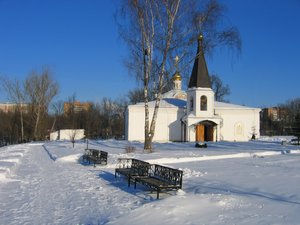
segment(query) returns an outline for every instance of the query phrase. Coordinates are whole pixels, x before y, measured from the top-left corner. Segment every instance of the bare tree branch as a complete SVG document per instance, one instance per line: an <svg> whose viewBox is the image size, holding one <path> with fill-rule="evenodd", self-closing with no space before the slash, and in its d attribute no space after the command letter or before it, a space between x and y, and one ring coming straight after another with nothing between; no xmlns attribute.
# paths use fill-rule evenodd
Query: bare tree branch
<svg viewBox="0 0 300 225"><path fill-rule="evenodd" d="M49 105L53 98L57 95L59 88L58 83L53 80L51 76L48 68L44 68L40 73L33 71L28 77L25 82L25 90L28 102L31 106L31 110L34 122L34 133L33 135L36 140L41 139L41 134L39 131L39 126L41 121L45 115L48 111Z"/></svg>
<svg viewBox="0 0 300 225"><path fill-rule="evenodd" d="M205 37L205 41L204 45L205 51L210 52L215 48L219 46L225 46L234 49L240 50L241 43L238 30L231 26L228 27L220 26L220 22L222 18L225 7L216 0L123 0L120 13L122 20L117 20L121 37L126 42L129 49L129 56L125 62L130 71L135 73L136 78L143 84L145 109L145 143L144 148L151 150L151 144L155 131L155 127L158 110L162 94L170 79L169 75L175 72L173 59L175 55L180 55L180 64L182 73L186 75L191 66L191 62L194 61L194 57L195 44L198 36L201 32ZM149 111L149 96L150 90L154 92L156 97L153 116L150 124Z"/></svg>

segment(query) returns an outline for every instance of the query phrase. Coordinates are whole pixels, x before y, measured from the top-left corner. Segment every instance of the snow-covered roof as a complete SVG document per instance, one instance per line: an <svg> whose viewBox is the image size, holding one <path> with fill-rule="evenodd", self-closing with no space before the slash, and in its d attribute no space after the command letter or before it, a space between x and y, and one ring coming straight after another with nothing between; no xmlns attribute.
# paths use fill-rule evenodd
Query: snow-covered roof
<svg viewBox="0 0 300 225"><path fill-rule="evenodd" d="M165 99L161 99L160 103L160 107L166 108L170 107L169 108L179 107L177 108L185 108L186 106L186 101L181 99L171 98L163 98ZM148 103L149 107L155 107L155 101L151 101ZM140 102L133 106L144 106L144 102Z"/></svg>
<svg viewBox="0 0 300 225"><path fill-rule="evenodd" d="M176 89L172 89L174 90L171 90L163 94L162 97L164 99L169 98L173 98L186 100L186 97L187 95L185 91Z"/></svg>
<svg viewBox="0 0 300 225"><path fill-rule="evenodd" d="M163 102L170 105L176 106L180 108L182 108L186 107L186 100L171 98L167 98L163 99Z"/></svg>
<svg viewBox="0 0 300 225"><path fill-rule="evenodd" d="M250 107L246 106L239 105L228 103L215 101L215 109L255 109L259 110L259 108Z"/></svg>
<svg viewBox="0 0 300 225"><path fill-rule="evenodd" d="M168 107L172 108L175 107L182 108L186 108L186 100L179 99L173 98L163 98L160 103L160 107L168 108ZM243 109L254 110L252 109L261 110L258 108L252 107L234 104L222 102L215 101L215 109L226 109L231 110L235 109L235 110L239 109ZM149 107L154 107L155 105L155 101L150 101L149 103ZM144 102L139 102L141 103L138 103L134 106L144 106Z"/></svg>

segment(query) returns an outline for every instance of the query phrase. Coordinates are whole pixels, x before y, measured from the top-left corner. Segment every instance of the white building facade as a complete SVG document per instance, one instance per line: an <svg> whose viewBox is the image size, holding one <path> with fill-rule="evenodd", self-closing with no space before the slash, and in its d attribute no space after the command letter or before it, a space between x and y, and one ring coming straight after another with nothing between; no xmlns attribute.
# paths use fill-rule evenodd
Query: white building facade
<svg viewBox="0 0 300 225"><path fill-rule="evenodd" d="M50 141L59 140L80 140L84 138L85 136L85 130L83 129L63 129L53 132L50 133Z"/></svg>
<svg viewBox="0 0 300 225"><path fill-rule="evenodd" d="M260 109L225 103L215 101L214 92L211 87L211 82L209 77L202 46L202 36L199 36L197 55L195 60L187 91L181 91L181 79L180 75L177 71L173 77L174 86L172 90L164 94L160 104L153 141L163 142L174 141L202 142L211 141L247 141L254 137L259 137L260 123L260 116L259 118ZM144 130L145 112L144 103L139 103L135 105L129 105L126 112L125 135L126 139L132 141L144 141ZM152 118L155 102L149 102L150 119Z"/></svg>

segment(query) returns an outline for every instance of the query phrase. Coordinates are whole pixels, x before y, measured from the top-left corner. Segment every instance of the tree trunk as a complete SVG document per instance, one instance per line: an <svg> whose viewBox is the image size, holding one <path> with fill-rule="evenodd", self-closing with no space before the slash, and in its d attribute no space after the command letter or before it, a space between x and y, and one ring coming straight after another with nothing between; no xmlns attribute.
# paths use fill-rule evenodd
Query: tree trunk
<svg viewBox="0 0 300 225"><path fill-rule="evenodd" d="M152 151L152 143L151 132L149 132L150 123L149 112L149 104L148 106L149 98L149 94L148 90L149 84L149 76L150 78L149 71L150 71L152 62L151 57L149 57L147 63L146 60L146 56L148 56L150 52L148 52L149 46L148 47L148 48L144 50L143 62L144 82L144 93L145 113L145 127L144 131L145 135L144 140L144 149L150 152ZM143 46L145 49L144 45Z"/></svg>
<svg viewBox="0 0 300 225"><path fill-rule="evenodd" d="M21 137L22 141L21 139L22 143L24 140L24 129L23 116L22 109L20 109L20 118L21 122L20 120L21 124Z"/></svg>
<svg viewBox="0 0 300 225"><path fill-rule="evenodd" d="M145 135L144 148L144 150L146 150L150 152L152 152L152 136L147 135L149 136L146 137Z"/></svg>
<svg viewBox="0 0 300 225"><path fill-rule="evenodd" d="M53 132L54 130L55 125L56 123L57 117L55 116L54 120L51 127L51 131L49 132Z"/></svg>
<svg viewBox="0 0 300 225"><path fill-rule="evenodd" d="M39 108L38 111L36 114L36 118L34 130L34 136L35 140L38 140L38 127L40 118L40 114L39 110L40 112Z"/></svg>
<svg viewBox="0 0 300 225"><path fill-rule="evenodd" d="M148 97L148 82L145 81L144 86L144 94L145 112L145 124L144 131L145 135L144 139L145 139L144 145L144 149L150 151L151 153L151 142L152 140L148 137L150 137L149 128L150 121L149 120L149 114ZM146 64L144 67L145 73L147 73L146 70ZM147 76L146 74L145 76ZM146 78L145 80L147 80Z"/></svg>

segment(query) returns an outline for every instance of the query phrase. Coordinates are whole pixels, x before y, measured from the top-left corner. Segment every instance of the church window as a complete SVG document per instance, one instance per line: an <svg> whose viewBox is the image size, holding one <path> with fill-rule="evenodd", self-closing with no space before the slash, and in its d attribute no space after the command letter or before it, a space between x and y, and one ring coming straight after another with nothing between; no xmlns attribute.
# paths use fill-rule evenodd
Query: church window
<svg viewBox="0 0 300 225"><path fill-rule="evenodd" d="M199 100L201 100L200 109L202 111L207 111L207 97L203 95L202 97L201 95L201 99Z"/></svg>
<svg viewBox="0 0 300 225"><path fill-rule="evenodd" d="M239 122L235 124L235 136L243 136L244 132L244 127L242 123L240 122Z"/></svg>
<svg viewBox="0 0 300 225"><path fill-rule="evenodd" d="M193 107L194 103L193 98L192 96L190 99L190 111L193 111Z"/></svg>

